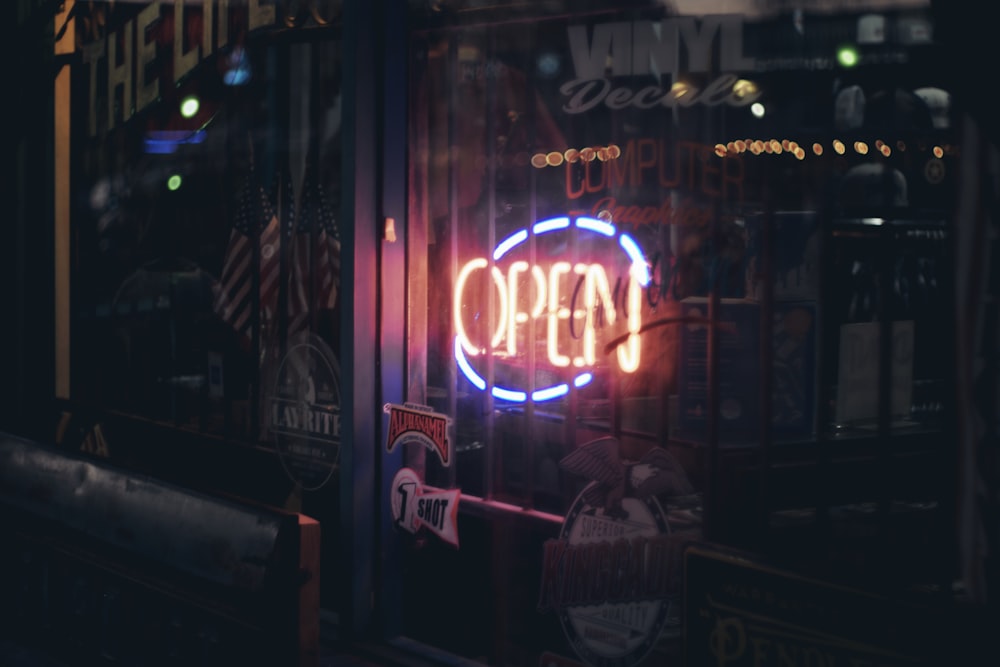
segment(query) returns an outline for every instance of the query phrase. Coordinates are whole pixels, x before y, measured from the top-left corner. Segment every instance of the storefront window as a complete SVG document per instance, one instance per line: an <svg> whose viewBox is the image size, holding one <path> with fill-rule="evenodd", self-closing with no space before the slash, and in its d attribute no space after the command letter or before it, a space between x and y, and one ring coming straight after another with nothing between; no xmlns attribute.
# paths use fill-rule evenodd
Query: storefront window
<svg viewBox="0 0 1000 667"><path fill-rule="evenodd" d="M202 433L248 441L269 441L285 421L274 419L273 398L283 356L294 342L311 334L336 355L338 340L340 161L340 55L334 3L313 3L298 13L288 6L251 2L211 3L107 3L77 3L76 19L79 65L74 68L73 184L72 375L74 401Z"/></svg>
<svg viewBox="0 0 1000 667"><path fill-rule="evenodd" d="M72 237L68 307L71 313L69 392L62 417L99 432L99 447L84 442L83 450L186 486L303 512L323 522L324 551L334 571L339 511L342 386L340 373L342 304L341 232L355 223L342 213L342 34L339 2L280 3L250 2L79 2L75 4L76 52L72 61L70 219ZM323 604L333 608L336 576L323 579Z"/></svg>
<svg viewBox="0 0 1000 667"><path fill-rule="evenodd" d="M130 450L129 462L190 483L308 513L323 522L323 607L344 611L345 634L378 620L388 636L491 664L624 667L681 663L685 548L695 540L754 550L796 570L923 584L942 570L948 547L932 548L926 526L947 510L940 472L953 435L953 369L941 350L953 347L951 229L959 148L957 121L927 3L907 0L795 9L782 2L408 2L405 107L388 88L402 64L379 36L396 34L400 17L365 8L344 26L338 2L178 2L77 2L72 70L70 153L70 409L91 409ZM890 515L901 522L892 544L851 539ZM343 396L351 402L350 466L339 468ZM892 547L901 564L890 572L871 569L873 547ZM170 448L193 443L207 445L203 471ZM349 231L348 265L371 281L341 275L340 234ZM372 359L344 359L354 349L377 350ZM351 386L340 386L340 365L349 362ZM341 335L375 332L362 346ZM392 512L392 533L376 524ZM374 62L348 62L371 50Z"/></svg>
<svg viewBox="0 0 1000 667"><path fill-rule="evenodd" d="M474 3L414 3L410 67L409 407L450 421L447 447L407 444L405 478L390 492L411 532L407 628L418 638L497 664L537 664L538 654L595 665L660 664L678 648L681 552L685 543L707 535L738 543L756 539L761 448L781 445L792 460L815 456L816 442L941 429L949 373L932 354L948 337L946 219L953 205L952 160L956 152L946 79L935 64L931 21L915 3L865 11L765 9L752 2L735 14L706 13L697 3L639 3L480 8ZM406 493L439 497L460 488L458 519L426 516L407 524ZM807 489L814 470L805 472L782 508L816 516L817 502ZM420 600L444 594L449 622L420 617ZM877 362L881 324L894 322L890 365ZM496 633L465 627L469 615Z"/></svg>

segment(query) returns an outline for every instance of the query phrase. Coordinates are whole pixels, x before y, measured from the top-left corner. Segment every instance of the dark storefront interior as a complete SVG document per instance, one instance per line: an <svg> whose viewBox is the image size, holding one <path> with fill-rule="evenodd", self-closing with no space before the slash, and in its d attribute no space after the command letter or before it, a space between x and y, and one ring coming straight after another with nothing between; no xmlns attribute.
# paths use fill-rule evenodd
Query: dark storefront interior
<svg viewBox="0 0 1000 667"><path fill-rule="evenodd" d="M0 549L0 655L71 665L355 664L640 667L659 665L927 665L989 663L998 591L997 327L994 260L999 137L986 81L993 62L990 20L971 3L900 0L542 2L277 0L73 1L18 0L9 16L15 23L10 257L0 273L8 313L0 345L0 512L11 536Z"/></svg>

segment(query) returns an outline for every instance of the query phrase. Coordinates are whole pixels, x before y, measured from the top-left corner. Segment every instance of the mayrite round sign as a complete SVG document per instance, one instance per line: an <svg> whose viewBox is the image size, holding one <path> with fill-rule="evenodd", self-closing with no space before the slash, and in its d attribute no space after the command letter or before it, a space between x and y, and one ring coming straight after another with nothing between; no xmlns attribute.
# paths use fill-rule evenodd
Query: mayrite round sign
<svg viewBox="0 0 1000 667"><path fill-rule="evenodd" d="M269 429L275 440L278 455L288 475L305 490L315 490L323 486L330 478L338 463L340 446L340 412L341 398L339 380L339 366L330 348L319 337L311 336L291 345L280 364L268 416Z"/></svg>

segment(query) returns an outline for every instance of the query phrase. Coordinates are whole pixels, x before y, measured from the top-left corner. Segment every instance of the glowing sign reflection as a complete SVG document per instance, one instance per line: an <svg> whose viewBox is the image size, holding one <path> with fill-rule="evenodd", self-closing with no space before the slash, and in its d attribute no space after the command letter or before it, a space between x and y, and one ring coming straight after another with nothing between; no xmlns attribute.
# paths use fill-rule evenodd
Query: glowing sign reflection
<svg viewBox="0 0 1000 667"><path fill-rule="evenodd" d="M460 370L473 386L501 400L512 402L542 402L566 395L572 387L583 387L594 379L589 369L597 364L597 333L603 326L614 326L620 317L616 302L620 283L613 288L603 263L559 260L545 266L520 259L506 262L506 273L497 263L509 256L531 237L572 230L598 238L615 239L625 255L629 269L622 307L629 334L625 343L617 347L617 362L622 371L632 373L640 367L641 291L650 281L649 267L639 246L629 234L619 234L613 224L599 219L558 217L535 223L508 236L497 244L492 254L493 264L485 257L471 259L459 271L455 281L454 296L455 358ZM580 368L570 382L561 382L529 392L521 389L490 384L469 360L490 354L497 357L516 358L525 341L517 335L528 323L536 323L544 333L547 361L556 369ZM466 292L469 281L480 272L486 272L492 289L495 319L488 344L475 344L466 325ZM566 332L578 328L582 333L571 338Z"/></svg>

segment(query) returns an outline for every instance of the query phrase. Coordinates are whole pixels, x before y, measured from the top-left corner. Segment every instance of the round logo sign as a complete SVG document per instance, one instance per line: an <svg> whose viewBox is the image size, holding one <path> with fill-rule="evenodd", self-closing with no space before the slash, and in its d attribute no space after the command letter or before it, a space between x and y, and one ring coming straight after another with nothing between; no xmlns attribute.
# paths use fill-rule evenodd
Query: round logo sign
<svg viewBox="0 0 1000 667"><path fill-rule="evenodd" d="M563 468L591 479L574 501L567 514L558 537L545 542L538 610L557 614L567 639L581 660L592 667L632 667L643 663L661 641L670 641L679 630L677 573L680 564L674 539L659 497L690 494L692 489L682 469L666 451L655 447L636 462L620 461L614 438L602 438L574 450L559 463Z"/></svg>
<svg viewBox="0 0 1000 667"><path fill-rule="evenodd" d="M595 667L629 667L638 663L656 644L667 623L670 602L667 598L668 574L668 542L669 528L664 514L655 496L644 499L622 498L620 506L621 514L610 515L602 508L592 507L585 499L589 490L585 489L575 501L563 525L560 537L571 551L575 562L593 563L595 580L580 587L588 590L574 591L559 611L559 618L564 631L574 649L584 662ZM599 577L603 569L606 583Z"/></svg>
<svg viewBox="0 0 1000 667"><path fill-rule="evenodd" d="M339 366L329 347L318 337L312 335L291 345L282 359L278 369L275 387L269 406L268 425L275 442L279 457L288 475L305 490L316 490L327 482L338 464L341 438Z"/></svg>

